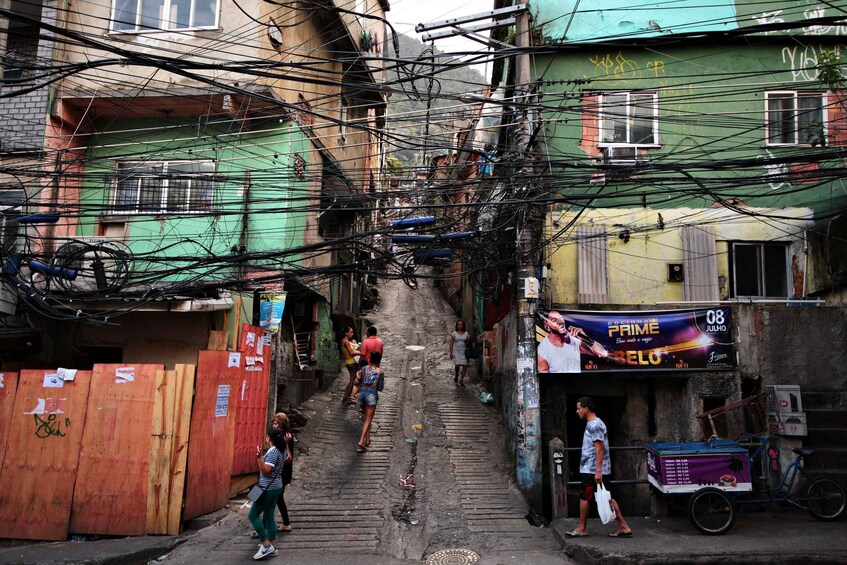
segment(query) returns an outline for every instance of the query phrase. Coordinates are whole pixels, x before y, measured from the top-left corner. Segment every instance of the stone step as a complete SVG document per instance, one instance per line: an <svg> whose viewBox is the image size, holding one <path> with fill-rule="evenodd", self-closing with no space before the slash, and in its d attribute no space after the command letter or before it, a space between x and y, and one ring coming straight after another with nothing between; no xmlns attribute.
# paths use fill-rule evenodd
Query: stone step
<svg viewBox="0 0 847 565"><path fill-rule="evenodd" d="M827 447L844 443L844 438L847 437L847 429L843 428L815 427L808 427L808 435L804 440L804 447L814 448L821 447Z"/></svg>
<svg viewBox="0 0 847 565"><path fill-rule="evenodd" d="M804 461L806 468L810 470L835 469L842 469L847 468L847 448L837 448L815 447L815 454Z"/></svg>
<svg viewBox="0 0 847 565"><path fill-rule="evenodd" d="M819 409L807 408L804 402L804 410L806 414L808 426L814 428L842 428L847 429L847 410Z"/></svg>
<svg viewBox="0 0 847 565"><path fill-rule="evenodd" d="M847 393L831 391L822 392L801 390L801 395L804 410L814 409L812 410L829 409L842 410L847 411Z"/></svg>

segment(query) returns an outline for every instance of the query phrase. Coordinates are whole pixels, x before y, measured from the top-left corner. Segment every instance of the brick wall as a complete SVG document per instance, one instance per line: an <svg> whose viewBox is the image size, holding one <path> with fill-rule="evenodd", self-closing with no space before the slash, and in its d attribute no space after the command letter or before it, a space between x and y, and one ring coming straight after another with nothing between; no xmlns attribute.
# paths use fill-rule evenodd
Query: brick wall
<svg viewBox="0 0 847 565"><path fill-rule="evenodd" d="M0 99L0 151L38 150L42 148L46 121L49 90L46 86L36 90L7 98ZM27 41L16 41L11 37L7 48L10 52L13 47L11 43L15 43L15 55L19 60L22 56L30 62L50 66L53 56L54 43L48 31L41 30L41 38L36 45L27 46ZM56 18L55 1L45 2L42 12L42 21L55 24ZM3 94L18 91L23 91L38 83L25 81L21 85L2 86ZM22 76L25 80L30 72L25 72Z"/></svg>

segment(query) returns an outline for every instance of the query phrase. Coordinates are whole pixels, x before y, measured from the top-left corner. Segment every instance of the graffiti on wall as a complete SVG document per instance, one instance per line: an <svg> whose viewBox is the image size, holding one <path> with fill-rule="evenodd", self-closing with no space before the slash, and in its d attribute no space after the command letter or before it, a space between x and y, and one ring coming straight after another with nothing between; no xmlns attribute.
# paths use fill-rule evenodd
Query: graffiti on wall
<svg viewBox="0 0 847 565"><path fill-rule="evenodd" d="M820 55L824 49L829 49L838 56L847 51L847 47L842 44L836 44L830 48L820 45L816 46L810 45L798 45L790 47L784 47L781 54L783 64L790 66L790 70L792 75L792 81L813 81L817 80L819 72L818 67Z"/></svg>
<svg viewBox="0 0 847 565"><path fill-rule="evenodd" d="M51 437L65 437L67 428L70 427L71 423L69 418L60 419L59 415L64 414L64 406L67 398L38 398L36 405L30 412L24 412L25 415L32 415L35 426L35 436L40 439L45 439Z"/></svg>
<svg viewBox="0 0 847 565"><path fill-rule="evenodd" d="M608 81L608 84L623 84L629 82L640 80L642 77L642 71L637 63L627 58L623 54L621 50L613 57L610 53L594 55L588 58L589 62L594 65L593 72L593 78ZM585 79L591 78L584 74Z"/></svg>
<svg viewBox="0 0 847 565"><path fill-rule="evenodd" d="M774 163L775 156L771 151L766 149L766 156L758 155L757 159L763 162L763 166L764 170L763 179L767 183L771 190L777 190L781 188L791 188L792 184L789 180L789 169L787 164L783 163Z"/></svg>
<svg viewBox="0 0 847 565"><path fill-rule="evenodd" d="M756 25L774 25L785 24L787 21L792 22L799 21L792 17L787 20L784 10L770 10L752 14L750 17ZM813 24L808 26L802 26L801 28L803 35L843 35L847 34L847 26L841 25L825 25ZM818 4L803 11L803 18L808 21L827 17L827 7L821 4ZM760 32L764 35L787 34L796 33L796 28L768 30Z"/></svg>

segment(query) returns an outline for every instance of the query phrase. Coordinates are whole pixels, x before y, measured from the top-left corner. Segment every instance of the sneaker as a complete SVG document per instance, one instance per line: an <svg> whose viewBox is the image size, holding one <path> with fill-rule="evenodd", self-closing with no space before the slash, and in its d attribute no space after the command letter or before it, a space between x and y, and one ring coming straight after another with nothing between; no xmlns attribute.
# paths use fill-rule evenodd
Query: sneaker
<svg viewBox="0 0 847 565"><path fill-rule="evenodd" d="M277 548L274 546L272 546L273 548L272 552L267 555L270 556L278 556L279 553L278 552Z"/></svg>
<svg viewBox="0 0 847 565"><path fill-rule="evenodd" d="M253 539L257 539L259 538L259 534L254 530L252 533L251 531L250 537Z"/></svg>
<svg viewBox="0 0 847 565"><path fill-rule="evenodd" d="M278 554L276 548L272 545L260 545L258 551L253 557L254 560L259 560L269 556Z"/></svg>

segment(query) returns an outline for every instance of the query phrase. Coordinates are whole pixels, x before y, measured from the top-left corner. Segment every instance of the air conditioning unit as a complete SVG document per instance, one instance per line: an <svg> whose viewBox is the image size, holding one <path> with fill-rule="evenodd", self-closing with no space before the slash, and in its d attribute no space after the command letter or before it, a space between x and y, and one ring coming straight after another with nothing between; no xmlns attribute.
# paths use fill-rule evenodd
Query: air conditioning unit
<svg viewBox="0 0 847 565"><path fill-rule="evenodd" d="M637 147L629 146L616 146L612 147L607 147L603 148L604 164L613 165L620 165L624 166L633 165L641 161L638 158L638 151Z"/></svg>
<svg viewBox="0 0 847 565"><path fill-rule="evenodd" d="M72 237L59 240L51 259L52 264L74 274L72 278L53 277L50 284L51 290L62 293L95 295L99 293L117 292L126 285L132 270L132 256L127 247L122 241L103 237Z"/></svg>

